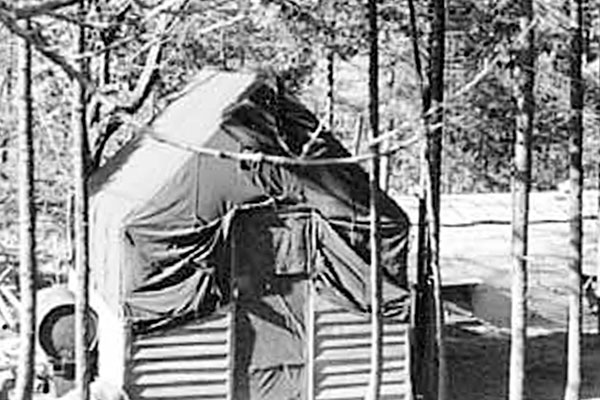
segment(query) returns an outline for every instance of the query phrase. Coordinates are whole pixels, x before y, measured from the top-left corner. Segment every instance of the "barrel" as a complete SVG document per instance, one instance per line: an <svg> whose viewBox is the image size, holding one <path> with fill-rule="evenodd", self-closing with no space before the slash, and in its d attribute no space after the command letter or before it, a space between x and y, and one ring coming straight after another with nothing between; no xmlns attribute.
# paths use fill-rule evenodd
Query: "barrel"
<svg viewBox="0 0 600 400"><path fill-rule="evenodd" d="M75 296L66 286L60 285L40 290L37 295L37 306L38 316L37 331L39 343L48 356L56 362L64 363L74 363L75 359ZM97 333L98 319L97 314L89 308L88 318L86 318L88 336L87 342L88 351L94 349L97 344Z"/></svg>

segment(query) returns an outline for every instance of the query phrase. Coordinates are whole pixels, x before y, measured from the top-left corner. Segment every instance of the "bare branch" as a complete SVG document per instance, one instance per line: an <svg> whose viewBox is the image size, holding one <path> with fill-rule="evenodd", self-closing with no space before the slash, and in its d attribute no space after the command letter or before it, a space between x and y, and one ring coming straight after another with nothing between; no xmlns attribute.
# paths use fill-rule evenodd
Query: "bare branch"
<svg viewBox="0 0 600 400"><path fill-rule="evenodd" d="M323 21L317 18L308 10L303 6L294 0L268 0L267 3L272 3L279 6L281 11L288 18L293 19L297 18L309 23L317 30L330 34L331 32L331 27Z"/></svg>
<svg viewBox="0 0 600 400"><path fill-rule="evenodd" d="M111 28L116 24L96 22L82 19L70 14L57 12L50 12L46 14L55 19L66 22L76 25L91 29L103 31Z"/></svg>
<svg viewBox="0 0 600 400"><path fill-rule="evenodd" d="M146 19L150 19L174 6L178 2L182 0L165 0L161 2L150 11L149 12L146 18ZM137 5L138 4L142 2L139 0L135 0Z"/></svg>
<svg viewBox="0 0 600 400"><path fill-rule="evenodd" d="M155 81L162 48L162 42L159 41L150 48L143 71L139 78L135 88L131 94L127 104L123 104L118 106L119 111L123 111L131 114L137 111L142 105L147 98L151 91L153 84Z"/></svg>
<svg viewBox="0 0 600 400"><path fill-rule="evenodd" d="M12 33L26 40L34 46L37 51L62 68L65 73L72 79L76 80L84 86L89 95L90 94L95 91L94 86L87 78L84 74L79 71L75 66L71 65L67 59L58 53L52 50L50 46L46 42L43 37L29 30L21 28L12 15L7 11L0 8L0 22Z"/></svg>
<svg viewBox="0 0 600 400"><path fill-rule="evenodd" d="M141 0L132 0L133 2L134 3L141 8L146 9L152 9L156 6L149 5L144 2Z"/></svg>
<svg viewBox="0 0 600 400"><path fill-rule="evenodd" d="M458 90L450 95L448 100L453 100L461 96L469 91L477 85L480 81L484 79L493 68L496 64L500 57L500 54L495 54L492 58L484 61L484 66L471 80ZM530 24L521 32L516 37L514 41L516 43L520 43L524 41L526 37L536 25L538 22L538 18L533 18Z"/></svg>
<svg viewBox="0 0 600 400"><path fill-rule="evenodd" d="M124 122L119 116L119 114L126 114L133 115L141 108L152 91L159 69L160 57L163 45L165 41L163 38L170 26L171 19L168 23L163 21L160 25L159 30L156 34L157 38L146 46L151 46L147 56L143 71L139 78L136 86L125 103L117 103L111 102L112 110L109 112L108 121L103 129L98 128L99 134L95 142L93 160L94 166L98 166L100 162L102 153L106 144L112 135L117 132ZM201 33L207 33L211 31L229 26L245 18L245 15L240 15L220 23L214 24L202 30ZM107 103L107 98L98 98L100 102Z"/></svg>
<svg viewBox="0 0 600 400"><path fill-rule="evenodd" d="M114 50L127 45L141 38L131 35L107 45L100 49L91 51L85 52L81 54L74 56L73 59L90 58L96 57L101 55L109 51Z"/></svg>
<svg viewBox="0 0 600 400"><path fill-rule="evenodd" d="M123 125L124 121L116 115L112 114L113 115L108 116L108 122L97 127L97 130L102 133L97 135L96 139L94 143L94 153L91 161L90 172L96 170L100 165L102 157L102 154L108 142L112 135L118 131L122 125Z"/></svg>
<svg viewBox="0 0 600 400"><path fill-rule="evenodd" d="M129 96L126 102L108 104L111 108L106 119L104 120L108 121L103 128L97 127L99 133L94 144L93 167L99 166L102 153L108 141L112 136L123 125L123 121L118 115L124 113L132 115L140 109L152 91L159 69L159 64L164 42L163 40L158 40L151 43L142 73L138 79L136 86ZM164 35L170 24L175 18L171 18L168 22L163 16L159 21L156 35L159 39ZM99 102L106 103L105 99L97 98Z"/></svg>
<svg viewBox="0 0 600 400"><path fill-rule="evenodd" d="M239 153L223 150L219 150L172 141L161 136L150 128L146 128L146 133L150 135L156 141L196 153L213 157L238 161L259 162L281 165L311 167L316 167L334 165L341 165L356 164L371 160L374 156L370 153L355 156L336 158L308 159L304 159L282 156L270 155L262 153ZM413 137L397 144L385 152L380 153L380 156L388 156L392 154L408 147L420 140L420 135L414 135Z"/></svg>
<svg viewBox="0 0 600 400"><path fill-rule="evenodd" d="M300 157L301 158L305 158L308 154L311 148L318 140L319 135L320 135L323 130L324 125L322 121L319 121L319 123L317 127L309 136L309 140L302 147L302 151Z"/></svg>
<svg viewBox="0 0 600 400"><path fill-rule="evenodd" d="M240 14L223 21L218 22L201 29L194 34L199 35L206 35L212 32L220 29L224 29L237 23L248 17L244 14ZM170 24L169 28L165 29L161 35L157 35L155 39L151 41L144 46L136 53L131 57L132 59L137 57L137 55L144 52L149 47L155 45L158 41L166 42L168 36L176 26Z"/></svg>
<svg viewBox="0 0 600 400"><path fill-rule="evenodd" d="M243 14L241 14L228 19L211 25L200 30L199 34L204 35L210 33L216 30L222 29L230 26L247 18L247 15Z"/></svg>
<svg viewBox="0 0 600 400"><path fill-rule="evenodd" d="M160 41L156 46L152 47L148 56L146 64L136 87L132 93L129 101L125 104L110 104L114 107L109 113L107 123L96 126L99 133L96 138L94 145L94 153L92 157L92 170L100 165L101 157L105 147L112 135L117 132L123 124L123 120L117 114L122 113L133 114L139 110L152 91L158 69L158 65L161 49ZM97 101L106 103L103 98L98 98Z"/></svg>
<svg viewBox="0 0 600 400"><path fill-rule="evenodd" d="M34 5L24 5L17 8L13 6L14 2L12 1L0 0L0 10L12 14L15 18L20 19L29 18L42 15L46 15L54 11L77 4L77 0L50 0Z"/></svg>
<svg viewBox="0 0 600 400"><path fill-rule="evenodd" d="M395 129L384 133L376 138L369 141L368 143L368 147L373 147L381 144L386 141L397 137L401 135L403 129L412 129L416 123L413 121L406 121L399 126ZM429 129L438 129L444 125L444 123L439 123L435 124L431 124Z"/></svg>
<svg viewBox="0 0 600 400"><path fill-rule="evenodd" d="M164 43L167 42L165 38L175 26L174 22L178 16L173 15L167 20L163 18L159 21L159 25L155 34L155 38L147 43L134 57L148 49L148 53L143 71L138 80L136 87L131 93L128 102L116 105L115 110L119 112L125 112L129 114L135 113L141 106L150 93L159 68L160 57ZM200 30L198 34L207 34L215 30L222 29L241 21L247 17L245 14L240 14L224 21L213 24ZM182 6L186 5L189 1L185 0ZM175 1L171 1L167 4L172 5Z"/></svg>

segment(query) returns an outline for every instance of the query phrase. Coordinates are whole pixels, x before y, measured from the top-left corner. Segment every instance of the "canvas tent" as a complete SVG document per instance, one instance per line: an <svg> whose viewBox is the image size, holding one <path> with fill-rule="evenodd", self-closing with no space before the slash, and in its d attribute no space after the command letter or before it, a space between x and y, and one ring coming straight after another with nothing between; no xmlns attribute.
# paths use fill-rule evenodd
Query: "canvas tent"
<svg viewBox="0 0 600 400"><path fill-rule="evenodd" d="M282 90L275 75L204 71L145 129L91 178L90 240L91 280L100 316L100 370L126 385L123 368L115 368L115 357L127 360L131 338L160 334L194 320L208 319L235 304L235 363L244 367L242 373L261 371L259 388L243 395L250 398L291 398L284 385L273 383L283 376L302 379L305 362L307 284L313 285L316 295L357 316L369 314L369 196L367 175L357 164L313 167L287 166L219 158L184 149L180 145L243 153L259 153L298 157L311 134L317 130L318 120L297 99ZM401 319L407 316L406 261L409 222L404 212L381 192L382 273L384 277L384 315ZM322 132L306 158L329 158L349 156L330 132Z"/></svg>

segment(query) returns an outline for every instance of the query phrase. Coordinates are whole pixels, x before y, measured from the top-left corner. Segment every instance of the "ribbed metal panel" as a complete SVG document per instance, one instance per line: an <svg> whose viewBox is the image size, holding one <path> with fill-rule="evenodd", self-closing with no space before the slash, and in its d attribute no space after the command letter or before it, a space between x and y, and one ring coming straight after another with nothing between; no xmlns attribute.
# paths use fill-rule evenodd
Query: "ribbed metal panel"
<svg viewBox="0 0 600 400"><path fill-rule="evenodd" d="M369 316L358 315L344 310L324 300L317 300L316 305L315 334L315 400L343 400L364 399L369 382L371 334ZM381 400L410 399L410 392L408 346L408 324L399 320L385 319L383 331L383 369L381 391Z"/></svg>
<svg viewBox="0 0 600 400"><path fill-rule="evenodd" d="M225 400L229 398L230 386L230 315L229 313L208 319L198 320L158 333L135 336L132 343L132 353L130 365L130 379L128 392L133 400Z"/></svg>
<svg viewBox="0 0 600 400"><path fill-rule="evenodd" d="M132 344L132 354L129 366L129 383L128 391L132 400L231 400L231 324L230 314L195 321L158 333L134 336ZM370 358L371 334L369 317L348 312L321 299L315 299L315 309L314 362L306 364L314 367L314 388L315 400L364 400L367 389L370 369ZM383 369L380 400L410 399L410 390L408 350L408 324L398 320L385 320L383 343Z"/></svg>

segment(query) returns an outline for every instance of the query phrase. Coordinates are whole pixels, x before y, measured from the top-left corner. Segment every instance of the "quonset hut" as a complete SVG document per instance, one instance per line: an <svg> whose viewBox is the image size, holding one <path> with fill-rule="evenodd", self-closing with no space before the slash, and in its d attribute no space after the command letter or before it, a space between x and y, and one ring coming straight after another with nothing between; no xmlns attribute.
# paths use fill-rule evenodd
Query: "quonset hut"
<svg viewBox="0 0 600 400"><path fill-rule="evenodd" d="M207 71L201 73L154 121L92 176L90 213L92 305L99 316L99 377L124 387L132 399L363 399L367 390L370 362L369 247L369 190L367 175L358 165L292 166L228 159L185 149L191 147L213 150L298 157L319 124L315 116L294 97L281 90L276 77L266 74ZM380 193L381 214L384 334L382 399L410 398L411 389L408 337L409 298L405 274L409 224L406 214L388 197ZM329 132L321 132L306 159L346 157L350 155Z"/></svg>

